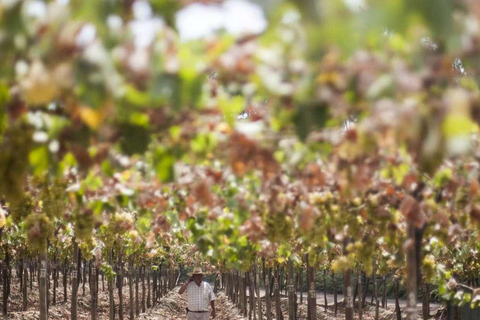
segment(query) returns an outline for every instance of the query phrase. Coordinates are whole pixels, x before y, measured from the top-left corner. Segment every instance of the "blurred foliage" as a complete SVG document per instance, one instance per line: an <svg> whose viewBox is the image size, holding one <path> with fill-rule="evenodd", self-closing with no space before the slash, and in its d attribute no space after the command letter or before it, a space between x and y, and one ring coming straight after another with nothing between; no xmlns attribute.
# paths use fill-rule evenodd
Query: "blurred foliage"
<svg viewBox="0 0 480 320"><path fill-rule="evenodd" d="M24 256L46 250L49 241L53 244L49 254L70 257L74 241L111 279L116 275L111 255L148 265L153 271L162 266L205 264L211 269L248 271L260 256L270 268L292 259L298 267L307 264L344 273L358 266L369 275L376 265L378 273L405 278L405 252L413 240L420 253L417 259L425 280L437 285L443 298L462 303L478 304L480 293L465 294L456 283L478 274L478 235L480 224L480 200L478 136L480 90L478 86L480 29L480 7L475 1L431 0L299 1L255 1L265 8L269 26L259 34L230 35L223 29L206 38L187 41L176 32L175 19L177 12L194 1L153 0L149 1L52 1L14 0L0 2L0 192L10 213L2 209L0 222ZM407 226L413 226L424 238L408 239ZM200 1L207 5L221 6L220 1ZM299 259L308 253L309 261Z"/></svg>

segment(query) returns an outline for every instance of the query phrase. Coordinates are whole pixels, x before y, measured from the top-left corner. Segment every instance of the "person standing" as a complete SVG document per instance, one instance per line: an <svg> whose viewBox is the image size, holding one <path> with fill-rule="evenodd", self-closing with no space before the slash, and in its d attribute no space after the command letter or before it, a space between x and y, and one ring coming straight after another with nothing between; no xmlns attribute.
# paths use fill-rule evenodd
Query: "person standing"
<svg viewBox="0 0 480 320"><path fill-rule="evenodd" d="M192 273L189 273L190 278L182 286L179 290L179 294L183 294L187 290L187 299L188 303L187 310L187 320L209 320L209 303L212 310L211 312L212 318L216 318L215 305L214 306L215 296L211 286L207 282L203 281L203 273L200 267L195 267Z"/></svg>

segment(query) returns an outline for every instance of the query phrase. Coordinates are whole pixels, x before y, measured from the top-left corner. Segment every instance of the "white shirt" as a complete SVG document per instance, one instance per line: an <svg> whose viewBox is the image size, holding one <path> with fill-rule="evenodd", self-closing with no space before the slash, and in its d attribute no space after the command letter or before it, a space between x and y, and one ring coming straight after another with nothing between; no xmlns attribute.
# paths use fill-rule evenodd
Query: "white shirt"
<svg viewBox="0 0 480 320"><path fill-rule="evenodd" d="M215 300L215 296L211 287L206 281L202 281L199 287L194 281L188 285L186 289L187 293L188 309L192 311L209 311L209 303Z"/></svg>

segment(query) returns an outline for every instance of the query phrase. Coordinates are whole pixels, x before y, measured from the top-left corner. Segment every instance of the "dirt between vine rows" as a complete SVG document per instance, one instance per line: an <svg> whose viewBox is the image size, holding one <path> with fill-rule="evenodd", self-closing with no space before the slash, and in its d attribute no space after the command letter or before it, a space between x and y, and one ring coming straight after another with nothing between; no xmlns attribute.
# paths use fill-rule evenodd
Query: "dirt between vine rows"
<svg viewBox="0 0 480 320"><path fill-rule="evenodd" d="M185 308L187 304L186 299L186 294L181 296L177 293L179 288L177 287L159 300L157 304L134 318L141 320L175 320L186 319ZM0 315L0 319L19 320L28 320L39 319L39 309L38 305L39 295L38 287L37 283L33 283L33 290L28 289L28 311L22 311L22 296L20 290L20 286L17 278L14 278L11 285L11 292L8 303L8 309L9 311L7 316ZM70 285L68 288L67 297L67 301L64 303L63 287L60 282L57 291L57 304L49 307L48 319L63 320L70 319L71 296ZM216 305L217 315L216 320L246 320L238 314L238 309L232 304L222 292L218 292L217 297ZM79 286L77 316L78 320L84 320L91 319L90 308L90 293L88 284L85 285L85 295L83 295L82 285ZM105 282L105 291L102 291L102 287L101 282L99 283L97 320L109 320L109 306L107 286ZM128 286L124 285L123 290L123 308L124 320L129 319L129 293ZM118 319L118 290L115 289L116 319ZM139 291L139 298L141 302L141 285ZM50 299L52 299L52 292L50 289ZM0 306L3 300L0 298Z"/></svg>
<svg viewBox="0 0 480 320"><path fill-rule="evenodd" d="M140 314L136 319L143 320L175 320L186 319L185 311L186 303L186 294L179 296L177 287L163 298L153 307ZM37 284L33 283L33 290L28 290L28 311L22 311L22 297L19 284L17 279L12 279L11 292L9 299L9 312L7 317L0 315L0 319L19 320L28 320L39 319L38 299L39 295ZM240 313L239 309L220 290L217 294L216 307L217 315L216 320L247 320ZM57 292L57 301L60 301L55 305L50 305L49 312L49 319L59 320L70 319L70 288L68 286L67 301L63 303L63 287L60 282ZM88 283L85 287L85 295L83 295L82 285L80 285L78 295L78 320L84 320L91 319L90 310L90 293ZM105 282L105 291L102 291L102 286L100 281L98 297L98 320L109 320L109 311L108 292ZM329 306L326 312L322 306L317 306L317 320L344 319L344 310L340 302L338 309L337 316L335 316L333 306ZM124 286L123 305L124 319L129 319L129 293L128 286ZM396 320L394 309L380 309L380 320ZM298 320L307 320L307 307L305 302L298 305ZM374 307L369 305L364 309L363 320L374 320ZM288 298L281 297L281 306L284 318L288 320ZM116 319L118 319L118 291L115 289ZM272 319L276 319L275 314L275 304L272 300ZM266 320L265 305L263 300L264 318ZM139 292L139 298L141 302L141 286ZM437 319L434 314L432 319ZM52 290L49 297L52 298Z"/></svg>

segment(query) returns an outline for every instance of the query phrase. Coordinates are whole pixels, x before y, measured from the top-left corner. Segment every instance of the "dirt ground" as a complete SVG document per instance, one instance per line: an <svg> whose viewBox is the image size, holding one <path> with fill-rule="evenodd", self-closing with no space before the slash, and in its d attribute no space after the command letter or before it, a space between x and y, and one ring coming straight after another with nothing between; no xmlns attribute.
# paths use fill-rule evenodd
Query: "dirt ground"
<svg viewBox="0 0 480 320"><path fill-rule="evenodd" d="M179 296L177 288L164 297L153 307L140 314L136 319L145 320L163 319L168 320L176 320L185 319L186 295ZM22 305L22 297L18 280L14 278L12 282L11 293L9 300L9 312L7 316L0 316L0 319L19 320L28 320L39 319L38 302L38 288L35 282L32 290L28 292L28 311L21 311ZM244 320L249 319L242 316L237 308L227 298L221 290L217 295L216 305L217 315L216 320ZM63 287L60 282L57 291L57 304L49 306L49 319L62 320L70 319L70 287L68 288L67 301L63 303ZM88 285L85 286L85 295L80 284L78 296L78 320L84 320L91 319L90 310L90 294ZM98 297L98 320L109 320L108 310L109 312L108 292L105 282L105 292L100 282ZM317 305L317 319L325 320L344 319L344 310L340 303L335 317L333 305L329 305L326 311L323 305ZM128 286L124 286L123 305L124 319L129 319L129 293ZM380 320L396 320L394 309L379 309ZM307 320L307 308L305 300L303 304L298 304L298 320ZM368 305L363 312L363 319L368 320L374 319L375 306ZM281 303L284 319L288 319L288 299L282 296ZM116 319L118 319L118 293L115 289ZM430 319L439 319L438 312L433 311ZM275 314L275 306L273 302L272 309L272 319L276 319ZM141 287L139 287L139 296L141 299ZM265 308L264 310L264 319L266 319ZM355 318L359 318L356 313Z"/></svg>

